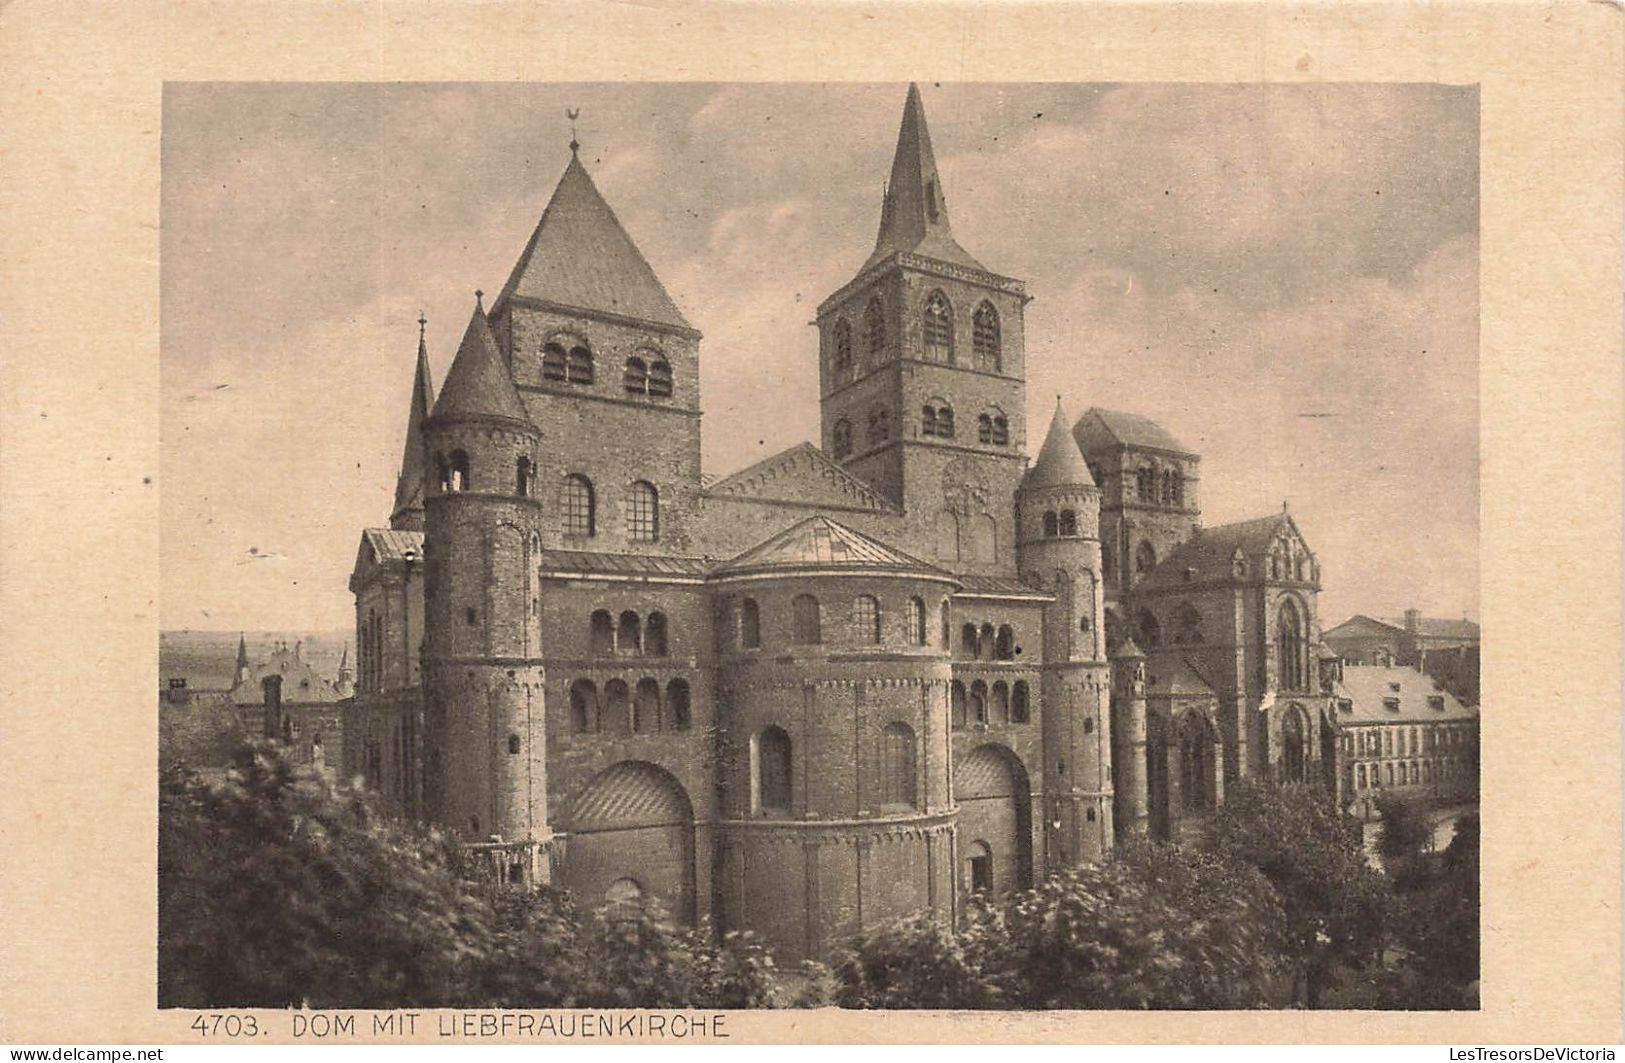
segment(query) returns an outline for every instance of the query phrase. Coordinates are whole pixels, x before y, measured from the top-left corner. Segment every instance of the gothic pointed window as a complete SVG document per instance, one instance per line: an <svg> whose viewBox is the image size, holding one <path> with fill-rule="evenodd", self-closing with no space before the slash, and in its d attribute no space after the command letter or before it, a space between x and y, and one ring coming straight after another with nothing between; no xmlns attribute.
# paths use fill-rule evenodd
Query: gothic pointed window
<svg viewBox="0 0 1625 1063"><path fill-rule="evenodd" d="M861 644L878 644L881 640L881 624L878 599L870 595L860 595L853 601L853 636L855 641Z"/></svg>
<svg viewBox="0 0 1625 1063"><path fill-rule="evenodd" d="M1305 689L1306 674L1304 629L1297 606L1289 599L1282 602L1277 615L1277 653L1281 689L1298 691Z"/></svg>
<svg viewBox="0 0 1625 1063"><path fill-rule="evenodd" d="M988 372L1001 372L1000 328L997 312L989 302L983 302L977 309L973 317L973 343L977 369Z"/></svg>
<svg viewBox="0 0 1625 1063"><path fill-rule="evenodd" d="M564 347L556 342L549 342L543 346L542 367L543 380L564 382L567 378L567 355Z"/></svg>
<svg viewBox="0 0 1625 1063"><path fill-rule="evenodd" d="M594 363L591 351L585 344L578 344L569 350L567 360L567 381L574 384L592 384L594 380Z"/></svg>
<svg viewBox="0 0 1625 1063"><path fill-rule="evenodd" d="M932 293L926 301L923 313L924 354L926 360L950 364L954 364L953 329L950 305L945 295L939 290Z"/></svg>
<svg viewBox="0 0 1625 1063"><path fill-rule="evenodd" d="M835 423L831 435L831 444L832 456L838 460L846 458L850 455L852 447L852 432L850 422L843 417Z"/></svg>
<svg viewBox="0 0 1625 1063"><path fill-rule="evenodd" d="M876 365L885 359L886 349L886 330L883 308L879 298L871 298L864 311L863 324L866 355L871 365Z"/></svg>
<svg viewBox="0 0 1625 1063"><path fill-rule="evenodd" d="M634 356L626 359L623 381L624 389L628 394L641 396L648 394L648 372L647 365L642 358Z"/></svg>
<svg viewBox="0 0 1625 1063"><path fill-rule="evenodd" d="M871 446L886 442L889 437L889 428L890 422L886 407L876 406L870 410L868 421L868 442Z"/></svg>
<svg viewBox="0 0 1625 1063"><path fill-rule="evenodd" d="M652 397L664 398L671 397L673 393L673 377L670 363L661 358L654 358L649 363L649 375L648 394Z"/></svg>
<svg viewBox="0 0 1625 1063"><path fill-rule="evenodd" d="M590 480L578 474L570 474L565 481L563 504L563 532L566 537L592 537L595 533L595 504L593 487Z"/></svg>
<svg viewBox="0 0 1625 1063"><path fill-rule="evenodd" d="M851 327L843 317L836 322L833 331L833 349L831 361L832 372L837 382L844 381L850 377L853 367L853 341Z"/></svg>
<svg viewBox="0 0 1625 1063"><path fill-rule="evenodd" d="M653 485L643 481L637 481L629 488L627 523L630 538L637 542L654 542L658 540L659 524L659 511L658 494Z"/></svg>

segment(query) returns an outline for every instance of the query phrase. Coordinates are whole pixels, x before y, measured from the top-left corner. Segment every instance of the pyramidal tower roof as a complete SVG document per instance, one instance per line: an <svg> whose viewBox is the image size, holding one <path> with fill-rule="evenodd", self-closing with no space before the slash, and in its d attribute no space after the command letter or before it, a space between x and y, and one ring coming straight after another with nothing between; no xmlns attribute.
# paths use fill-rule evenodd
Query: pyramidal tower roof
<svg viewBox="0 0 1625 1063"><path fill-rule="evenodd" d="M897 252L909 252L982 271L986 269L957 243L952 235L942 184L938 174L918 86L911 83L906 98L895 155L883 202L881 222L875 249L863 267L867 269Z"/></svg>
<svg viewBox="0 0 1625 1063"><path fill-rule="evenodd" d="M445 379L432 413L433 418L498 417L529 424L529 416L496 346L483 306L477 302L458 351Z"/></svg>
<svg viewBox="0 0 1625 1063"><path fill-rule="evenodd" d="M1060 399L1057 398L1055 413L1036 462L1025 473L1020 487L1025 490L1064 485L1082 485L1095 486L1095 482L1071 429Z"/></svg>
<svg viewBox="0 0 1625 1063"><path fill-rule="evenodd" d="M575 151L531 237L498 298L499 305L513 296L536 299L569 308L613 314L646 322L693 331L595 185Z"/></svg>
<svg viewBox="0 0 1625 1063"><path fill-rule="evenodd" d="M415 372L401 465L395 496L392 519L408 511L422 508L422 493L426 458L421 426L431 413L433 393L424 332L425 320L420 317L420 333Z"/></svg>

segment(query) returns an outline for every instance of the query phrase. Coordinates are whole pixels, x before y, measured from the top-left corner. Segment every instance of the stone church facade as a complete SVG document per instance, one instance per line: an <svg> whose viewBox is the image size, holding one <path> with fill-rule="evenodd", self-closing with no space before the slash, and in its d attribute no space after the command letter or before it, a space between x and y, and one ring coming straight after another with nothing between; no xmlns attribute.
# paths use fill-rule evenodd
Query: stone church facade
<svg viewBox="0 0 1625 1063"><path fill-rule="evenodd" d="M1073 423L1057 405L1028 461L1022 281L992 272L955 241L918 90L909 89L874 251L854 277L819 306L821 436L716 481L700 475L700 335L672 301L575 154L508 281L487 310L481 297L437 395L421 335L399 484L388 526L364 530L353 574L359 652L355 698L345 708L345 768L379 790L399 814L441 825L484 853L503 882L565 886L589 904L656 901L678 921L754 930L784 959L823 956L856 930L924 909L952 918L972 891L1020 889L1059 869L1100 858L1127 832L1176 836L1222 801L1226 785L1246 776L1331 781L1335 749L1317 639L1318 564L1286 512L1215 529L1201 527L1199 457L1146 418L1094 409Z"/></svg>

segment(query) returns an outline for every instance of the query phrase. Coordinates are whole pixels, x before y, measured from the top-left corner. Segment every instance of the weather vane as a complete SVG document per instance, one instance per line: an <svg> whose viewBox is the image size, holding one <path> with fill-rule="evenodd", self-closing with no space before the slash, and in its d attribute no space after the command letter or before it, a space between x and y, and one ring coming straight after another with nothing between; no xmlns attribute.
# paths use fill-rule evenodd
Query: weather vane
<svg viewBox="0 0 1625 1063"><path fill-rule="evenodd" d="M571 130L571 139L569 145L572 154L576 154L580 146L576 134L576 121L580 112L580 108L566 108L566 115L570 122Z"/></svg>

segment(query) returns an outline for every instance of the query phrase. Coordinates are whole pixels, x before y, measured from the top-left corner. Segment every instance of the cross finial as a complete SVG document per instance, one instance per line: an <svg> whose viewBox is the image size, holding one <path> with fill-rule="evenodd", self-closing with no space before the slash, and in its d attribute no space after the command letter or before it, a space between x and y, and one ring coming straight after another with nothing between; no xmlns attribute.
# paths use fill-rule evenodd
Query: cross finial
<svg viewBox="0 0 1625 1063"><path fill-rule="evenodd" d="M483 312L483 290L477 289L475 294L476 294L477 307Z"/></svg>
<svg viewBox="0 0 1625 1063"><path fill-rule="evenodd" d="M580 112L580 108L566 108L566 115L570 122L571 134L569 145L572 155L577 154L580 146L577 138L576 121Z"/></svg>
<svg viewBox="0 0 1625 1063"><path fill-rule="evenodd" d="M424 341L425 337L426 323L426 315L421 309L418 321L420 328L420 343Z"/></svg>

